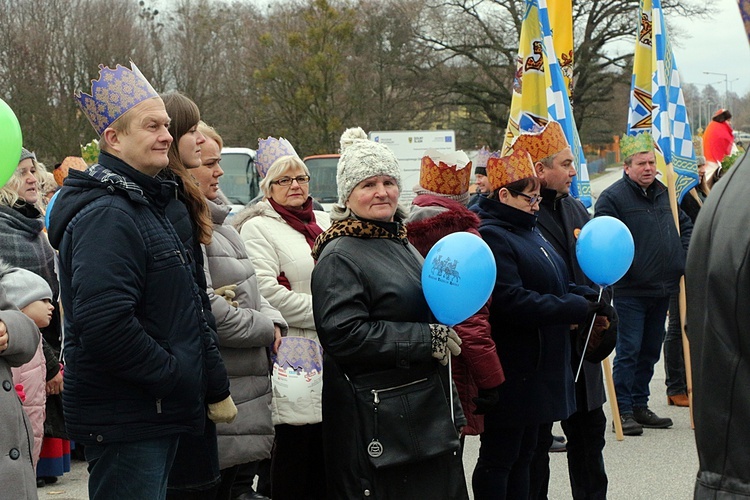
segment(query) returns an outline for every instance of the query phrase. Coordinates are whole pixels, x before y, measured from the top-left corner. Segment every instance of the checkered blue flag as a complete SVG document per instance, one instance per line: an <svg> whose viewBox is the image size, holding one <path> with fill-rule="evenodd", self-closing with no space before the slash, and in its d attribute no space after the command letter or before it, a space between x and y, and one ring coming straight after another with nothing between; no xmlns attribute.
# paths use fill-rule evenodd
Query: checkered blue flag
<svg viewBox="0 0 750 500"><path fill-rule="evenodd" d="M578 168L571 187L571 194L578 199L587 207L592 206L591 187L588 174L587 164L575 122L562 71L554 47L546 0L529 0L533 3L537 3L543 39L543 51L549 66L551 83L547 88L546 96L549 118L560 123L570 146Z"/></svg>
<svg viewBox="0 0 750 500"><path fill-rule="evenodd" d="M678 70L669 39L661 7L661 0L652 0L652 10L655 64L652 81L652 134L662 153L667 164L671 163L677 176L675 186L679 203L688 191L698 184L699 180L691 130L688 118Z"/></svg>

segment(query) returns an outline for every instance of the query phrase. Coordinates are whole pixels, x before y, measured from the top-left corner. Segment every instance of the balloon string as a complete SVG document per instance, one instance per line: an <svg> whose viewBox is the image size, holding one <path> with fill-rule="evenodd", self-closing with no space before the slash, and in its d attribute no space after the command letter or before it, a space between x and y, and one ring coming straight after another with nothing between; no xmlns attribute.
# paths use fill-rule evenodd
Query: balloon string
<svg viewBox="0 0 750 500"><path fill-rule="evenodd" d="M577 383L579 377L587 347L588 345L593 328L596 318L596 314L594 314L588 332L585 343L582 350L581 357L574 382ZM600 286L599 297L598 295L597 304L601 299L604 287Z"/></svg>
<svg viewBox="0 0 750 500"><path fill-rule="evenodd" d="M451 419L455 427L455 419L453 401L453 391L452 362L452 355L450 351L448 351L448 356L449 388L449 400L451 416Z"/></svg>

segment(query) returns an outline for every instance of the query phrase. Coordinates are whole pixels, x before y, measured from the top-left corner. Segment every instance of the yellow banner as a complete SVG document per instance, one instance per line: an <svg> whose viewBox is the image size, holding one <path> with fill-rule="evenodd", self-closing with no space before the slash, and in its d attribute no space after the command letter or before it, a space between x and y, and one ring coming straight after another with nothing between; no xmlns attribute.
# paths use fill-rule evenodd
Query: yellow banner
<svg viewBox="0 0 750 500"><path fill-rule="evenodd" d="M561 68L569 98L572 94L573 62L574 58L573 43L573 29L572 0L547 0L547 5L555 50L557 54L558 62Z"/></svg>

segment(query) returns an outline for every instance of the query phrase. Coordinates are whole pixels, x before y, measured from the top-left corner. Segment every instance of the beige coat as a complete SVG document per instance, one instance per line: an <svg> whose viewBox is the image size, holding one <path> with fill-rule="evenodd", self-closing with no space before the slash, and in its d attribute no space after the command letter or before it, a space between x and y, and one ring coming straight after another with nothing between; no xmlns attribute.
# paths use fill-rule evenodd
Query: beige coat
<svg viewBox="0 0 750 500"><path fill-rule="evenodd" d="M267 201L261 201L237 215L233 223L239 230L248 254L252 259L257 273L260 292L275 307L280 311L289 326L288 335L309 338L318 341L312 310L311 277L314 264L310 248L303 235L286 223ZM295 411L282 399L275 395L272 405L274 424L287 424L298 425L322 422L322 405L320 400L314 401L308 412ZM330 225L330 217L324 212L314 211L317 223L325 231ZM279 283L277 278L283 272L291 286L291 291Z"/></svg>
<svg viewBox="0 0 750 500"><path fill-rule="evenodd" d="M229 211L228 207L208 202L214 224L211 244L204 247L204 259L208 294L216 321L220 351L230 379L230 390L239 413L233 423L217 425L220 468L225 469L231 466L269 458L274 434L270 411L271 393L268 350L274 339L274 325L278 325L285 334L287 326L280 313L260 295L255 270L238 233L225 219ZM238 304L238 308L215 294L213 289L232 284L237 285L234 299Z"/></svg>

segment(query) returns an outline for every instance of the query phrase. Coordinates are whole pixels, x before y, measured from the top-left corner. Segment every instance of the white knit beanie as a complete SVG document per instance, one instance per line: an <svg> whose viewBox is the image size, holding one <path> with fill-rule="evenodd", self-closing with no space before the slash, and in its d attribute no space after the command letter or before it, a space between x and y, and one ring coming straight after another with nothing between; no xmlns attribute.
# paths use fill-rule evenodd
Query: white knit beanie
<svg viewBox="0 0 750 500"><path fill-rule="evenodd" d="M21 309L36 301L47 299L52 300L53 295L49 285L42 277L28 270L11 266L1 261L0 262L0 285L5 291L7 300L13 304L19 309Z"/></svg>
<svg viewBox="0 0 750 500"><path fill-rule="evenodd" d="M386 175L395 179L401 191L401 176L399 164L393 152L386 146L368 139L362 128L348 128L342 135L340 140L341 150L341 156L338 163L337 173L338 203L341 207L345 207L346 201L355 187L362 181L374 176Z"/></svg>

